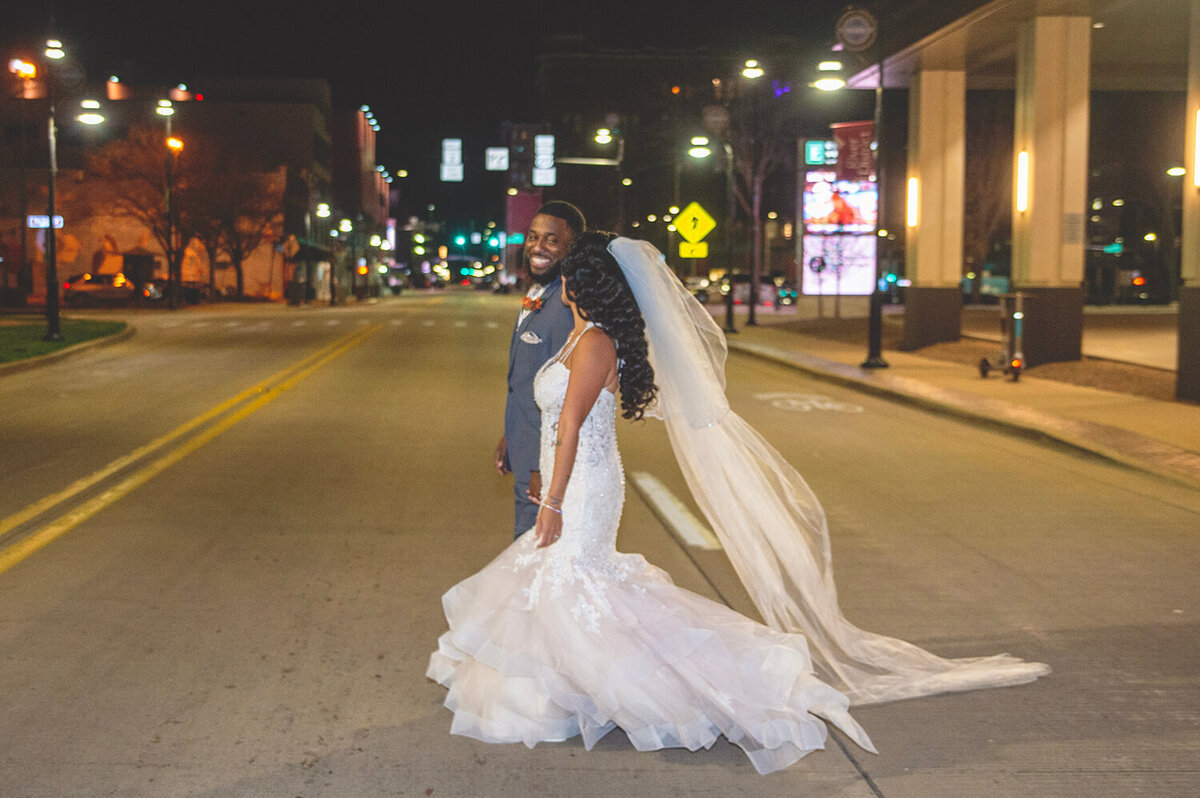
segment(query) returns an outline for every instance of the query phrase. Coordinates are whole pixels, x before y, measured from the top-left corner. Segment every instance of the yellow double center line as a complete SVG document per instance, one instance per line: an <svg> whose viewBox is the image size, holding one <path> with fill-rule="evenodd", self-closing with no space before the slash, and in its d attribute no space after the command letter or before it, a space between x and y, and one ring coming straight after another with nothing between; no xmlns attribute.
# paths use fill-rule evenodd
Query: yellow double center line
<svg viewBox="0 0 1200 798"><path fill-rule="evenodd" d="M270 402L331 361L359 344L381 327L372 325L347 335L236 395L160 437L107 465L94 473L0 521L0 538L12 530L64 503L121 471L176 442L199 428L203 430L136 471L112 487L52 521L28 536L0 550L0 574L9 569L106 507L114 503ZM216 422L204 428L207 423L219 418Z"/></svg>

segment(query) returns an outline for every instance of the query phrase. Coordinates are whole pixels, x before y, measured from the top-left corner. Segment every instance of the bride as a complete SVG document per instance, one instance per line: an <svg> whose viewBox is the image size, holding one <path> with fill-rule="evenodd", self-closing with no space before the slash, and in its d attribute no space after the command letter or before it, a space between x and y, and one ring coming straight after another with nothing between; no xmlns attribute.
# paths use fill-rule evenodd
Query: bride
<svg viewBox="0 0 1200 798"><path fill-rule="evenodd" d="M564 301L574 311L575 328L561 351L543 366L535 381L535 396L542 411L541 462L552 478L544 485L536 524L482 570L447 591L442 600L448 624L426 674L449 689L445 705L455 713L450 731L488 742L558 742L581 734L586 748L618 726L638 750L710 747L721 734L742 748L760 774L782 769L826 743L828 720L866 750L875 751L866 733L849 714L848 706L945 692L1024 683L1050 671L1047 666L1004 656L946 660L909 643L858 629L843 617L837 603L824 511L799 474L729 407L724 395L725 338L649 243L586 232L563 261ZM624 497L624 478L614 428L618 397L623 418L660 417L667 426L673 449L690 487L767 626L674 585L668 575L635 554L617 553L615 543Z"/></svg>

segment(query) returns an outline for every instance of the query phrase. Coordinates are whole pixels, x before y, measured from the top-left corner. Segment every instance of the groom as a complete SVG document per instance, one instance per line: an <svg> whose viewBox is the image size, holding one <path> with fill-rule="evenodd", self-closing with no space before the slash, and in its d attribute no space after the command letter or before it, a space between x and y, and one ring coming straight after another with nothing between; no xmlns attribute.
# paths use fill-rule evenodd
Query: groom
<svg viewBox="0 0 1200 798"><path fill-rule="evenodd" d="M525 259L532 281L515 326L510 344L507 397L504 432L495 449L495 466L499 474L514 473L515 520L514 538L535 526L539 507L528 496L540 496L542 479L539 464L541 414L533 395L533 380L540 367L564 345L574 325L573 313L561 300L562 283L559 262L567 253L576 236L586 230L586 223L579 209L567 202L553 201L542 206L530 223L524 246Z"/></svg>

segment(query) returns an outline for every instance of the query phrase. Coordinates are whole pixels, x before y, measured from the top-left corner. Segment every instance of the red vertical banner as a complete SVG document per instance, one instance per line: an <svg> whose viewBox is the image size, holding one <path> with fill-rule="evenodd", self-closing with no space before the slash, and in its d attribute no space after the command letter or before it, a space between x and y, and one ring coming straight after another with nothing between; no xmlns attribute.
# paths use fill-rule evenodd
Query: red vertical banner
<svg viewBox="0 0 1200 798"><path fill-rule="evenodd" d="M842 123L831 125L833 137L837 147L837 179L847 181L875 180L875 164L872 146L874 139L874 125L872 121Z"/></svg>
<svg viewBox="0 0 1200 798"><path fill-rule="evenodd" d="M510 243L505 247L504 264L506 270L513 274L522 263L520 253L523 248L523 237L542 203L542 191L538 189L520 191L506 197L506 225L507 237L511 243L515 235L522 243L518 244Z"/></svg>

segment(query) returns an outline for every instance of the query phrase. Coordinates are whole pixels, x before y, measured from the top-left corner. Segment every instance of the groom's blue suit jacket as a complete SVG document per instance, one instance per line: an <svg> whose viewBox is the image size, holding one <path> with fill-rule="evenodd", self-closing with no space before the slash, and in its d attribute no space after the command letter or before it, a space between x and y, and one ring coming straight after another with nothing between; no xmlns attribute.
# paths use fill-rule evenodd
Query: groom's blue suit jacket
<svg viewBox="0 0 1200 798"><path fill-rule="evenodd" d="M518 486L528 486L530 471L539 470L539 458L541 415L534 399L533 380L540 367L558 352L565 343L574 325L573 313L561 302L562 278L546 286L541 296L542 304L539 310L532 311L516 327L511 338L508 377L508 392L505 413L505 429L508 462Z"/></svg>

